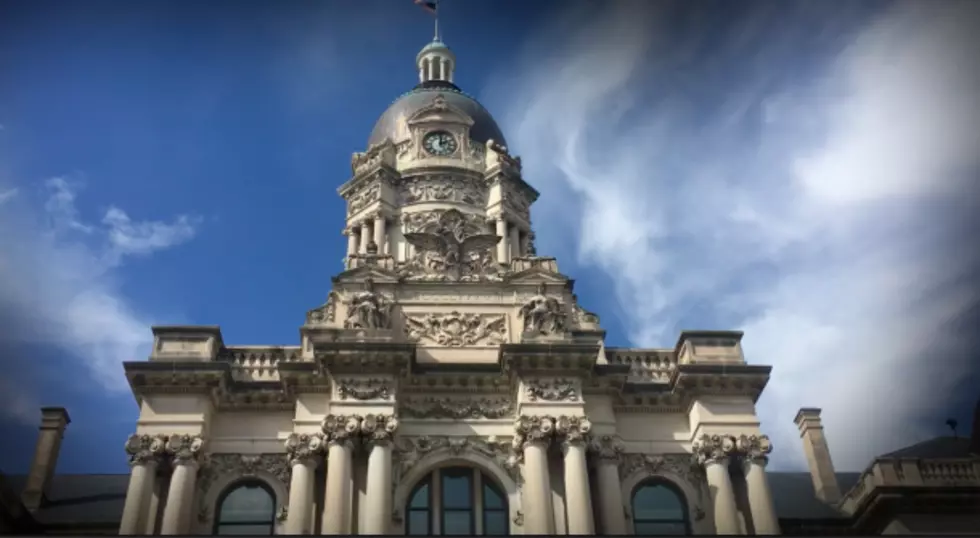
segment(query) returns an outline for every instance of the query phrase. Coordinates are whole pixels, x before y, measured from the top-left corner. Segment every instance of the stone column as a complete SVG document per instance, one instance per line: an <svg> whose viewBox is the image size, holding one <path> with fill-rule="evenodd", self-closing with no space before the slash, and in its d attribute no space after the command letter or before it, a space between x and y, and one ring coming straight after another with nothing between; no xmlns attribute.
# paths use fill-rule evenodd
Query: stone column
<svg viewBox="0 0 980 538"><path fill-rule="evenodd" d="M775 535L781 534L765 472L765 467L768 461L768 454L772 451L772 446L767 436L743 436L736 441L736 445L742 456L742 467L745 475L747 495L755 534Z"/></svg>
<svg viewBox="0 0 980 538"><path fill-rule="evenodd" d="M354 438L360 427L360 418L349 416L328 415L324 420L323 429L327 441L328 455L324 515L322 529L322 534L351 534L352 508L353 446Z"/></svg>
<svg viewBox="0 0 980 538"><path fill-rule="evenodd" d="M368 223L365 221L363 221L358 224L359 232L359 244L358 253L363 255L367 253L367 247L369 242L368 231Z"/></svg>
<svg viewBox="0 0 980 538"><path fill-rule="evenodd" d="M704 466L713 508L715 525L717 534L741 534L734 492L729 473L729 459L735 448L735 443L732 437L706 434L694 442L692 446L693 452L697 455L699 463Z"/></svg>
<svg viewBox="0 0 980 538"><path fill-rule="evenodd" d="M382 213L375 214L373 228L374 242L378 248L377 252L379 255L384 253L385 249L386 235L386 220Z"/></svg>
<svg viewBox="0 0 980 538"><path fill-rule="evenodd" d="M501 237L501 239L497 246L497 253L498 263L505 264L509 262L508 256L509 252L507 228L507 223L503 216L499 216L496 221L496 235Z"/></svg>
<svg viewBox="0 0 980 538"><path fill-rule="evenodd" d="M435 66L436 60L434 57L430 57L426 62L428 70L428 80L435 80Z"/></svg>
<svg viewBox="0 0 980 538"><path fill-rule="evenodd" d="M592 446L596 459L597 489L599 506L600 530L601 534L614 535L626 535L626 524L619 472L619 463L625 448L621 441L612 436L606 435L593 440Z"/></svg>
<svg viewBox="0 0 980 538"><path fill-rule="evenodd" d="M128 454L131 468L131 473L122 516L120 521L119 534L124 535L144 534L146 528L146 521L149 516L149 510L152 496L156 483L156 477L159 460L164 453L166 438L162 436L155 436L134 434L130 436L125 445L125 449Z"/></svg>
<svg viewBox="0 0 980 538"><path fill-rule="evenodd" d="M322 434L300 434L292 433L286 441L286 449L292 473L291 477L287 520L285 526L285 534L295 535L302 534L312 534L312 517L314 490L314 477L317 461L322 451Z"/></svg>
<svg viewBox="0 0 980 538"><path fill-rule="evenodd" d="M554 430L554 423L550 417L521 416L516 423L517 436L523 450L524 464L524 479L523 512L525 516L524 533L529 534L554 534L555 530L553 505L547 453Z"/></svg>
<svg viewBox="0 0 980 538"><path fill-rule="evenodd" d="M567 417L563 416L558 418L556 430L562 441L561 446L564 459L564 479L568 534L581 535L595 534L592 505L586 458L586 437L591 429L591 424L586 417Z"/></svg>
<svg viewBox="0 0 980 538"><path fill-rule="evenodd" d="M162 520L161 535L189 534L190 530L191 515L195 489L196 477L199 465L198 458L203 446L203 441L201 437L188 435L175 435L168 438L166 449L172 457L173 471Z"/></svg>
<svg viewBox="0 0 980 538"><path fill-rule="evenodd" d="M347 237L347 255L349 256L357 254L358 248L358 235L357 228L352 226L345 229L344 233Z"/></svg>
<svg viewBox="0 0 980 538"><path fill-rule="evenodd" d="M363 512L365 519L360 526L360 534L388 534L392 511L392 439L398 427L398 422L394 417L382 415L375 416L367 415L361 425L361 431L368 448L367 476L366 481L367 505Z"/></svg>
<svg viewBox="0 0 980 538"><path fill-rule="evenodd" d="M519 257L521 255L520 248L520 230L516 225L512 223L510 227L509 234L509 244L511 255L511 259Z"/></svg>

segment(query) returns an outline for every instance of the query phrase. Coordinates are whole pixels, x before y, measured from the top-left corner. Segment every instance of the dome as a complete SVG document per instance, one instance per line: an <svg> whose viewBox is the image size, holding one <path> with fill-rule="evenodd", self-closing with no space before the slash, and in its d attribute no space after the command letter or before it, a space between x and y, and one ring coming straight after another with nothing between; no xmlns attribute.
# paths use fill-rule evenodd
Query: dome
<svg viewBox="0 0 980 538"><path fill-rule="evenodd" d="M505 139L493 117L481 104L454 85L445 81L430 81L418 85L411 91L398 98L381 116L373 128L367 146L382 143L386 137L396 143L409 137L407 120L420 109L432 104L437 96L442 96L447 104L460 110L472 118L474 122L470 130L470 137L482 144L491 139L506 146Z"/></svg>

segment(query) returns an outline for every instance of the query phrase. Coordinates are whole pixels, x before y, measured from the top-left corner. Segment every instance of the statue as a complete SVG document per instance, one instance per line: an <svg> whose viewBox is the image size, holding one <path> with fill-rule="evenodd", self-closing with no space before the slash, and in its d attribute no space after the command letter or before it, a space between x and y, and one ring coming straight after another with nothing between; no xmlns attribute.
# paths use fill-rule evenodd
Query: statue
<svg viewBox="0 0 980 538"><path fill-rule="evenodd" d="M365 283L364 290L356 293L351 299L344 325L348 329L368 329L373 330L390 328L391 322L390 312L391 306L383 296L373 290L373 282L369 278Z"/></svg>
<svg viewBox="0 0 980 538"><path fill-rule="evenodd" d="M428 265L425 269L440 272L449 280L462 280L465 274L483 269L487 258L486 253L502 239L494 234L475 234L467 235L465 231L465 217L458 210L449 210L440 216L436 229L432 232L412 232L404 234L405 240L416 248L420 254L429 254Z"/></svg>
<svg viewBox="0 0 980 538"><path fill-rule="evenodd" d="M537 294L530 299L523 305L520 311L524 326L524 334L539 335L556 335L566 331L565 314L562 304L557 298L546 296L546 285L541 284L538 289Z"/></svg>

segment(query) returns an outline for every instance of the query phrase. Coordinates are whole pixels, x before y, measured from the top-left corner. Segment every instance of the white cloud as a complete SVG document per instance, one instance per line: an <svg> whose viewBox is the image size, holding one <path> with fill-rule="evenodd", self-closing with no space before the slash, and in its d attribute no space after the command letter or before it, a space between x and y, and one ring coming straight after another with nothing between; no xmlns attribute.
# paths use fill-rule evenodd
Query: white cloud
<svg viewBox="0 0 980 538"><path fill-rule="evenodd" d="M968 2L898 3L873 17L815 4L792 4L730 17L720 30L718 16L707 13L679 15L670 4L620 3L600 15L571 12L529 45L524 63L499 77L485 99L505 126L511 147L523 157L526 178L543 193L534 211L542 246L561 244L559 233L576 233L579 261L602 269L617 280L616 298L634 345L665 347L675 342L677 316L695 306L746 331L745 345L750 363L774 365L773 377L758 407L764 430L775 439L774 464L803 466L802 452L792 419L799 406L822 406L827 434L838 469L862 469L872 457L936 433L919 419L929 417L941 428L944 399L967 366L962 340L948 325L978 299L965 277L977 270L976 260L954 252L954 215L977 210L974 184L963 179L980 168L980 79L971 44L979 5Z"/></svg>
<svg viewBox="0 0 980 538"><path fill-rule="evenodd" d="M8 215L0 232L0 249L4 263L0 264L0 308L11 320L0 335L0 343L55 344L69 357L82 361L102 388L114 391L126 389L126 384L120 363L129 360L137 360L147 356L152 337L149 330L152 320L148 314L132 306L116 285L119 269L127 256L148 254L177 245L192 238L200 221L197 217L178 216L172 222L134 221L122 210L112 206L104 215L101 225L85 222L75 204L81 183L65 178L55 178L45 182L46 199L39 218L31 208L22 205L18 214Z"/></svg>
<svg viewBox="0 0 980 538"><path fill-rule="evenodd" d="M19 191L17 188L10 188L0 192L0 206L6 203L15 197L16 197Z"/></svg>

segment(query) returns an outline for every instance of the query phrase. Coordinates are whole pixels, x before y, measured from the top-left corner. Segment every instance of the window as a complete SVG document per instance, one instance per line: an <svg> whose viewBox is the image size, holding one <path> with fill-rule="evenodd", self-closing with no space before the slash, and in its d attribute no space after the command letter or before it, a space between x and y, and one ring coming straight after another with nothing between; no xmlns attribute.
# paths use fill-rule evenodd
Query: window
<svg viewBox="0 0 980 538"><path fill-rule="evenodd" d="M681 493L671 484L657 481L642 483L635 491L632 498L632 507L634 530L635 535L678 535L689 534L689 529L686 506Z"/></svg>
<svg viewBox="0 0 980 538"><path fill-rule="evenodd" d="M275 516L275 496L272 490L263 482L255 480L234 484L219 496L215 520L215 535L270 535L274 534Z"/></svg>
<svg viewBox="0 0 980 538"><path fill-rule="evenodd" d="M405 511L407 519L407 535L509 535L508 509L506 497L494 480L477 469L469 467L450 467L435 470L420 481L409 495Z"/></svg>

